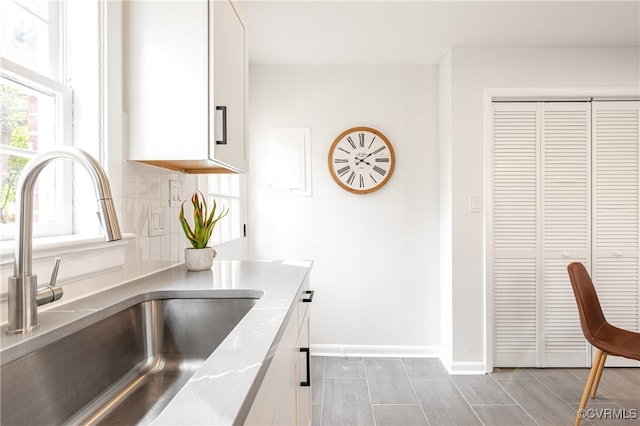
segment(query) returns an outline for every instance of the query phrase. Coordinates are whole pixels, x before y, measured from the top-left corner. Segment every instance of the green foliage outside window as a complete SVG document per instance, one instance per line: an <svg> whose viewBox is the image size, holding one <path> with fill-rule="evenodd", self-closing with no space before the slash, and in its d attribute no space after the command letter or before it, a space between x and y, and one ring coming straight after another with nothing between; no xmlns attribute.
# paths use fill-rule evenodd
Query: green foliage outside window
<svg viewBox="0 0 640 426"><path fill-rule="evenodd" d="M17 89L0 83L0 144L17 148L29 149L28 107L29 97ZM10 209L15 202L17 181L21 171L27 163L28 158L13 155L3 152L0 156L0 223L13 223L15 219Z"/></svg>

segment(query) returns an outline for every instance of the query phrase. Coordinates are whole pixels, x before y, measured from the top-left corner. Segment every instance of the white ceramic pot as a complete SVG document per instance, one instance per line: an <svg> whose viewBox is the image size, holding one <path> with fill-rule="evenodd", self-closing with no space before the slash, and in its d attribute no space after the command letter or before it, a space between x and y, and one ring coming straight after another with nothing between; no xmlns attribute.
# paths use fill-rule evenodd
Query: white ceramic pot
<svg viewBox="0 0 640 426"><path fill-rule="evenodd" d="M211 268L216 254L215 250L211 247L207 247L202 249L190 248L185 248L185 264L186 268L190 271L200 271L207 270Z"/></svg>

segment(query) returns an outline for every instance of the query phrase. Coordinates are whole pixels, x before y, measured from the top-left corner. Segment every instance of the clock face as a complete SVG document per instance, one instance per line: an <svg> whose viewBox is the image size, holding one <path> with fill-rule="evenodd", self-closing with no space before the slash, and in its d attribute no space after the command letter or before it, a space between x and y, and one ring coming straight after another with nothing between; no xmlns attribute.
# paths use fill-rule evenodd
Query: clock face
<svg viewBox="0 0 640 426"><path fill-rule="evenodd" d="M392 175L395 164L395 154L392 146L388 139L380 132L372 128L366 127L355 127L345 131L336 138L330 149L328 159L330 173L334 179L342 188L353 193L361 194L373 192L385 185Z"/></svg>

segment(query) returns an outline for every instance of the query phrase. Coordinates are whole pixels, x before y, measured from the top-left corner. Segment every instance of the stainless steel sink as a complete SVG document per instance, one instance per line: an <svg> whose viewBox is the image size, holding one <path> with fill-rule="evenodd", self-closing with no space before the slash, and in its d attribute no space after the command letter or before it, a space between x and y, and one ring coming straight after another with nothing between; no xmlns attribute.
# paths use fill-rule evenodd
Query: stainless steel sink
<svg viewBox="0 0 640 426"><path fill-rule="evenodd" d="M0 367L1 385L1 422L2 426L21 425L97 424L145 424L153 420L259 299L254 298L194 299L173 298L152 300L137 304L99 321Z"/></svg>

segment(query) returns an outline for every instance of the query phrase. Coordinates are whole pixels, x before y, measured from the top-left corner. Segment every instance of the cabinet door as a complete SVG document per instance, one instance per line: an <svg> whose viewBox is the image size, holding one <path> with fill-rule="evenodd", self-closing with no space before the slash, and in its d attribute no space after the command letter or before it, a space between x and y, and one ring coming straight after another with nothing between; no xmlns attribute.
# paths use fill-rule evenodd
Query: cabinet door
<svg viewBox="0 0 640 426"><path fill-rule="evenodd" d="M277 349L273 357L244 424L257 426L276 425L296 425L297 414L295 405L297 397L296 364L298 358L297 341L298 324L296 319L294 315L288 322Z"/></svg>
<svg viewBox="0 0 640 426"><path fill-rule="evenodd" d="M210 122L212 134L210 140L210 152L217 161L242 169L246 169L246 157L245 124L247 93L247 73L246 28L239 8L235 1L211 1L212 20L213 26L210 57L210 67L213 73L213 83L210 88L210 98L214 101L210 108Z"/></svg>
<svg viewBox="0 0 640 426"><path fill-rule="evenodd" d="M311 425L311 410L312 406L311 397L311 370L309 348L309 309L304 309L304 314L298 337L298 348L301 349L296 368L298 383L298 388L296 398L298 425L307 426Z"/></svg>
<svg viewBox="0 0 640 426"><path fill-rule="evenodd" d="M205 159L207 154L208 124L208 105L207 90L209 77L205 59L208 51L207 4L203 2L157 2L138 0L124 2L126 41L125 55L127 107L129 116L129 160L185 161Z"/></svg>

